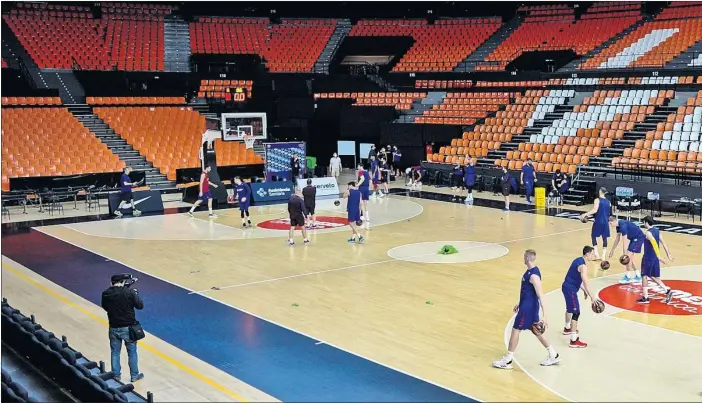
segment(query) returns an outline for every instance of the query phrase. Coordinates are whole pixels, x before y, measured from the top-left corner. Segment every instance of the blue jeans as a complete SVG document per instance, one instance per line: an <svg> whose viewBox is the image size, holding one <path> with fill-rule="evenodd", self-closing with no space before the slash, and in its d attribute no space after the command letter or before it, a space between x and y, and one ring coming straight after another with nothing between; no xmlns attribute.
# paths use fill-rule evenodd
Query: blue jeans
<svg viewBox="0 0 702 403"><path fill-rule="evenodd" d="M132 380L138 376L139 372L138 365L137 342L131 340L128 327L115 328L109 327L109 335L111 354L111 364L112 370L117 377L121 376L121 371L120 356L123 339L124 341L128 356L128 363L130 371L130 375Z"/></svg>

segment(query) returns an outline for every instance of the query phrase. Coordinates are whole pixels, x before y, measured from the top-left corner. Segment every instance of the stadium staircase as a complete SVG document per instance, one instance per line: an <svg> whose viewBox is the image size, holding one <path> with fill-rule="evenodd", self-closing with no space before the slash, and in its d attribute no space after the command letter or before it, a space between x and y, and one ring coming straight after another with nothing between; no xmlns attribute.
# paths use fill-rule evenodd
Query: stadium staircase
<svg viewBox="0 0 702 403"><path fill-rule="evenodd" d="M516 28L520 25L521 21L520 17L516 17L511 20L502 24L499 30L498 30L479 47L465 59L454 68L454 72L473 72L479 62L481 62L499 46L505 39L511 35Z"/></svg>
<svg viewBox="0 0 702 403"><path fill-rule="evenodd" d="M337 22L334 30L318 59L314 65L314 74L329 74L329 67L336 52L344 38L350 33L352 26L349 19L339 19Z"/></svg>
<svg viewBox="0 0 702 403"><path fill-rule="evenodd" d="M44 78L47 88L58 89L61 98L64 104L79 104L84 103L86 98L84 90L72 71L57 71L43 69L41 73Z"/></svg>
<svg viewBox="0 0 702 403"><path fill-rule="evenodd" d="M692 46L664 66L664 69L668 70L675 69L684 69L692 67L702 67L702 60L697 60L702 54L702 39Z"/></svg>
<svg viewBox="0 0 702 403"><path fill-rule="evenodd" d="M103 143L129 167L136 171L144 172L146 177L146 183L151 189L162 191L175 189L175 182L168 180L166 176L157 168L122 138L107 124L94 113L89 105L85 104L77 104L73 105L67 105L69 111L86 127Z"/></svg>
<svg viewBox="0 0 702 403"><path fill-rule="evenodd" d="M17 68L18 64L17 60L21 60L27 69L36 87L40 89L53 88L48 86L42 73L38 66L25 50L10 27L2 20L1 36L2 34L2 54L4 58L6 54L13 56L6 59L11 67Z"/></svg>
<svg viewBox="0 0 702 403"><path fill-rule="evenodd" d="M578 68L582 62L594 56L637 29L645 23L653 20L654 16L643 16L643 18L636 23L630 26L591 51L567 64L557 71L562 72L573 72L578 71Z"/></svg>
<svg viewBox="0 0 702 403"><path fill-rule="evenodd" d="M420 99L415 99L412 104L412 108L407 111L403 111L403 114L399 116L395 123L414 123L416 117L422 115L426 110L430 110L434 106L442 103L447 93L442 91L427 92L427 97Z"/></svg>
<svg viewBox="0 0 702 403"><path fill-rule="evenodd" d="M191 56L190 32L188 23L181 19L173 16L168 16L164 22L164 61L165 71L172 72L190 72L190 54Z"/></svg>

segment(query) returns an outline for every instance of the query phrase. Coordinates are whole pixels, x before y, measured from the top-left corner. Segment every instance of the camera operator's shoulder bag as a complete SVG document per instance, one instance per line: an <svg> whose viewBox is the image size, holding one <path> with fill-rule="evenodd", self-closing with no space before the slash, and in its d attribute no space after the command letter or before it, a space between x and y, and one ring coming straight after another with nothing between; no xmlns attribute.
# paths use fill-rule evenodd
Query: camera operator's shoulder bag
<svg viewBox="0 0 702 403"><path fill-rule="evenodd" d="M142 339L145 338L145 333L141 324L137 321L136 323L129 326L129 330L130 338L133 341L137 341Z"/></svg>

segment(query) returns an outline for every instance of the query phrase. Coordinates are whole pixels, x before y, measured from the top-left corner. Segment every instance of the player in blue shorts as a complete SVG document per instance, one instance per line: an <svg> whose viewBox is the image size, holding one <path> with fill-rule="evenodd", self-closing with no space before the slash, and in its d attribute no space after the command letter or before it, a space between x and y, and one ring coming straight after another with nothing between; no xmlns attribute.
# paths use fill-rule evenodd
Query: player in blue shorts
<svg viewBox="0 0 702 403"><path fill-rule="evenodd" d="M361 209L364 223L368 229L370 225L370 219L367 204L370 194L370 187L371 178L370 173L366 170L364 170L363 165L359 163L358 168L358 189L361 195Z"/></svg>
<svg viewBox="0 0 702 403"><path fill-rule="evenodd" d="M251 227L252 225L250 218L249 210L251 199L251 189L247 183L243 182L241 178L237 176L234 179L235 186L234 187L234 196L238 199L240 212L241 212L242 225L245 229L247 226Z"/></svg>
<svg viewBox="0 0 702 403"><path fill-rule="evenodd" d="M518 344L520 333L523 330L531 330L533 325L539 321L539 306L543 312L543 321L544 329L547 329L547 323L545 307L543 300L543 294L540 269L535 264L536 256L536 252L530 249L525 251L524 256L524 263L527 269L523 275L521 281L520 299L518 304L513 308L516 315L509 341L507 354L499 360L493 361L492 365L497 368L504 369L512 369L513 356ZM560 362L560 357L551 345L545 335L534 333L543 346L548 350L548 358L541 363L542 366L550 366Z"/></svg>
<svg viewBox="0 0 702 403"><path fill-rule="evenodd" d="M467 163L464 168L464 182L467 189L467 195L465 201L465 203L469 204L473 204L473 196L472 191L475 184L476 176L475 171L475 167L474 162L472 158L468 158Z"/></svg>
<svg viewBox="0 0 702 403"><path fill-rule="evenodd" d="M607 190L603 186L599 190L599 198L595 199L593 209L581 215L580 218L582 220L589 216L594 216L594 221L592 227L591 236L593 248L594 248L595 260L600 260L600 256L605 259L607 255L608 238L610 237L610 229L608 221L611 214L611 206L610 202L606 197ZM601 256L598 252L597 247L597 237L601 237L603 246Z"/></svg>
<svg viewBox="0 0 702 403"><path fill-rule="evenodd" d="M587 347L587 343L580 341L578 323L580 315L580 306L578 298L578 292L581 288L585 294L586 300L589 296L594 303L595 298L589 286L587 274L587 261L591 261L595 259L594 248L589 246L585 246L582 252L582 256L573 260L566 274L562 287L562 292L564 296L566 307L565 324L563 334L571 337L569 347L574 348L583 348Z"/></svg>
<svg viewBox="0 0 702 403"><path fill-rule="evenodd" d="M352 230L352 237L347 241L350 243L363 243L364 237L358 233L356 222L361 220L361 201L362 197L360 190L356 187L356 183L352 181L348 183L348 188L344 195L347 199L347 216L349 224Z"/></svg>
<svg viewBox="0 0 702 403"><path fill-rule="evenodd" d="M636 267L633 259L634 255L641 253L645 237L644 233L637 225L630 221L626 220L619 220L614 216L610 216L609 221L610 227L616 228L617 235L615 239L613 247L609 254L611 259L623 234L628 239L628 248L622 243L623 251L629 258L629 262L626 266L626 273L618 283L625 284L635 282L642 282L640 271Z"/></svg>
<svg viewBox="0 0 702 403"><path fill-rule="evenodd" d="M640 304L650 304L649 294L648 279L650 279L661 287L666 293L665 302L666 304L670 303L672 296L672 289L667 287L660 278L660 263L667 263L661 256L659 245L662 245L671 263L674 259L658 228L652 227L655 223L651 216L645 216L642 221L646 230L644 246L644 252L641 265L642 277L642 284L643 296L636 302Z"/></svg>
<svg viewBox="0 0 702 403"><path fill-rule="evenodd" d="M370 161L370 174L373 186L373 197L383 197L382 193L379 192L380 174L380 160L375 157L376 156L371 156Z"/></svg>

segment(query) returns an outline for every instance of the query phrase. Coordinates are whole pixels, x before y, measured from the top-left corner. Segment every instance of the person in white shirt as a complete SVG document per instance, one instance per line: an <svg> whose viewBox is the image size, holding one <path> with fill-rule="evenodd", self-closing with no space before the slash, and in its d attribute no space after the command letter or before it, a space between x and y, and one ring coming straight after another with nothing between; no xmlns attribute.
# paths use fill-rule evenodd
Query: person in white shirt
<svg viewBox="0 0 702 403"><path fill-rule="evenodd" d="M332 158L330 160L330 175L338 179L339 176L342 168L341 164L341 160L337 153L334 153Z"/></svg>

